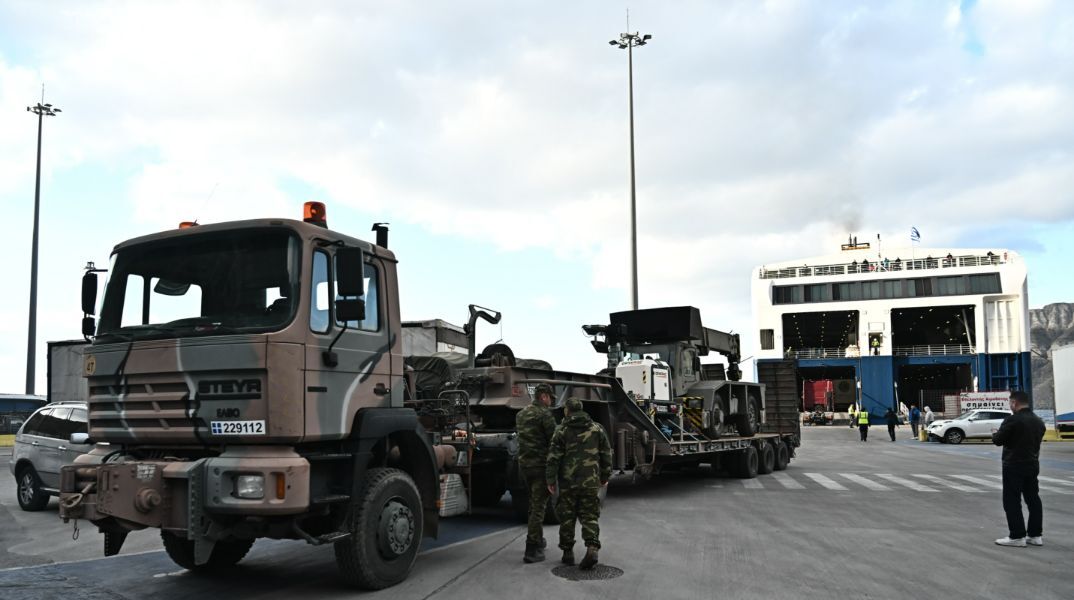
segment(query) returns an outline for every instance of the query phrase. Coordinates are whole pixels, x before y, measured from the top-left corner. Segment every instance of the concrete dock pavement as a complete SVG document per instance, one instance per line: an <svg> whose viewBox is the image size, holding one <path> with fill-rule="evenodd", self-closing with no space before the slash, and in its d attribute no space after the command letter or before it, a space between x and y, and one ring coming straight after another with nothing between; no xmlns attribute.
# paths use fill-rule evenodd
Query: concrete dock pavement
<svg viewBox="0 0 1074 600"><path fill-rule="evenodd" d="M321 598L354 597L503 599L554 598L676 599L727 598L931 598L935 597L1069 599L1070 586L1064 579L1074 555L1074 445L1047 444L1041 454L1046 546L1042 548L1003 548L992 542L1006 533L997 480L1000 449L983 445L946 446L909 440L857 442L857 431L837 426L804 429L804 445L788 470L747 481L712 475L705 468L668 474L636 485L627 477L614 478L601 520L601 563L622 569L622 576L602 581L568 581L553 574L558 558L556 526L546 526L548 561L531 565L523 564L524 528L502 516L444 520L446 539L425 546L408 581L388 590L367 594L344 588L337 575L332 550L289 541L258 541L245 561L223 577L206 577L181 570L159 551L100 559L100 538L90 530L83 531L84 546L60 544L50 551L46 535L70 537L67 529L46 534L51 522L46 513L26 513L13 524L11 511L0 516L0 532L12 532L4 543L18 537L13 560L43 561L79 555L86 562L32 566L0 571L0 595L5 599L75 597L180 599L193 597L270 598ZM0 485L3 507L13 503L13 481ZM145 546L160 547L153 531Z"/></svg>

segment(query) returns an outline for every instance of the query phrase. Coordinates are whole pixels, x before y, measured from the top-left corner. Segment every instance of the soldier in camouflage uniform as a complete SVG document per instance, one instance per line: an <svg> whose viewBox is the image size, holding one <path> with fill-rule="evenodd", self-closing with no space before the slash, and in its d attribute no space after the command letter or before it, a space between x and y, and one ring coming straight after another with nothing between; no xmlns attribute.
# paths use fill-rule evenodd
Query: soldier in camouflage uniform
<svg viewBox="0 0 1074 600"><path fill-rule="evenodd" d="M534 392L534 401L516 415L516 428L518 435L519 447L518 464L529 491L528 530L524 562L529 563L544 561L545 541L543 535L543 524L549 493L546 486L545 469L549 446L556 426L554 418L550 409L554 389L548 384L539 384Z"/></svg>
<svg viewBox="0 0 1074 600"><path fill-rule="evenodd" d="M553 436L546 466L546 479L549 493L553 492L558 479L560 491L555 513L560 520L559 546L563 551L563 564L574 564L573 550L576 520L581 522L582 535L587 551L579 566L583 569L591 569L597 562L600 545L598 520L600 511L599 490L608 483L611 473L611 448L606 432L585 413L580 399L570 397L565 404L565 417Z"/></svg>

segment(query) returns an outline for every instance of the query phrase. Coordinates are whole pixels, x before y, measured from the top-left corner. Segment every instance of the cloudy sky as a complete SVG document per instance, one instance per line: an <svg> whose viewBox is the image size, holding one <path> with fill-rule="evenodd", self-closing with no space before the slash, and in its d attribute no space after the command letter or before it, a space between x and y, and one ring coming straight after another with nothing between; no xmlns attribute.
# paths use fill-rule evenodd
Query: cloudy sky
<svg viewBox="0 0 1074 600"><path fill-rule="evenodd" d="M80 269L89 259L104 265L115 242L196 219L203 223L258 216L298 217L304 200L324 200L332 228L364 237L375 220L392 223L392 247L400 258L403 318L463 320L470 301L505 311L503 326L483 330L480 344L502 337L522 356L542 357L561 368L592 370L603 366L577 326L629 307L629 186L625 52L606 43L626 30L625 3L611 2L61 2L0 0L0 204L8 230L0 242L9 277L0 304L0 393L23 391L37 120L24 109L42 94L65 112L45 123L37 387L44 392L44 340L78 338ZM654 37L634 54L641 305L698 305L707 326L751 333L749 275L756 264L830 252L850 232L902 244L916 225L926 246L1003 246L1022 253L1030 265L1030 305L1074 300L1070 269L1074 238L1074 3L1044 0L867 2L819 1L631 2L631 28ZM748 356L755 336L743 335Z"/></svg>

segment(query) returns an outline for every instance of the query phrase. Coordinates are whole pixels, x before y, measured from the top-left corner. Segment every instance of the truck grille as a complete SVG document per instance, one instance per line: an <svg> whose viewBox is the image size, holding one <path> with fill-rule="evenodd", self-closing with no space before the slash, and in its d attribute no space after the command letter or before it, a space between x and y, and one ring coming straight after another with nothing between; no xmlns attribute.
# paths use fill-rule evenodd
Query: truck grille
<svg viewBox="0 0 1074 600"><path fill-rule="evenodd" d="M124 383L116 385L106 383L104 378L90 378L88 406L91 438L99 441L120 442L150 437L154 442L189 440L193 438L195 421L188 414L188 408L194 407L187 384L182 381L169 380L166 376L133 375L125 378ZM200 417L196 422L202 429L206 425Z"/></svg>

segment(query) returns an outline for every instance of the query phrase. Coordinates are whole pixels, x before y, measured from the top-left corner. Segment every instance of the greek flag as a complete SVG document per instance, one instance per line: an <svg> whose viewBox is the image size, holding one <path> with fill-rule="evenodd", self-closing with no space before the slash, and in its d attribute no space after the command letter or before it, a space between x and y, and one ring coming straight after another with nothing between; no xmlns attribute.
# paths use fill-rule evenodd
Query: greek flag
<svg viewBox="0 0 1074 600"><path fill-rule="evenodd" d="M920 242L920 233L916 227L911 227L910 238L912 242Z"/></svg>

